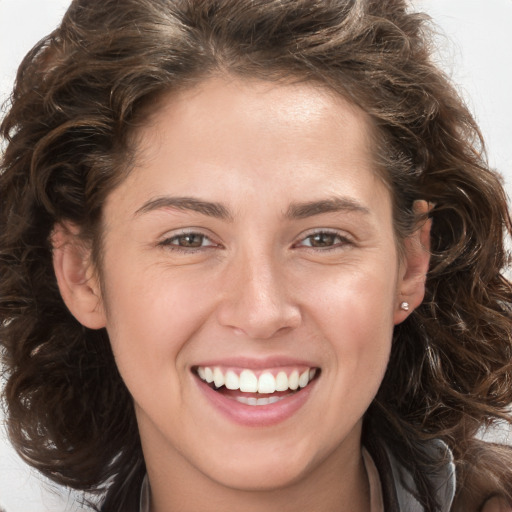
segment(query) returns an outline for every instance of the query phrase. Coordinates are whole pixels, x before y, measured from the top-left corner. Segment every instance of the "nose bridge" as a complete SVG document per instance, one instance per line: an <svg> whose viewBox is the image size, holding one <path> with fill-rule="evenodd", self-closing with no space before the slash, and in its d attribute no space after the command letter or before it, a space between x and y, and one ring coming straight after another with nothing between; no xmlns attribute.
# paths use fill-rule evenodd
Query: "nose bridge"
<svg viewBox="0 0 512 512"><path fill-rule="evenodd" d="M224 325L234 328L252 338L267 339L284 329L296 327L300 320L300 313L287 288L283 265L272 253L270 249L251 249L247 247L240 250L226 270L225 288L222 302L219 306L219 321Z"/></svg>

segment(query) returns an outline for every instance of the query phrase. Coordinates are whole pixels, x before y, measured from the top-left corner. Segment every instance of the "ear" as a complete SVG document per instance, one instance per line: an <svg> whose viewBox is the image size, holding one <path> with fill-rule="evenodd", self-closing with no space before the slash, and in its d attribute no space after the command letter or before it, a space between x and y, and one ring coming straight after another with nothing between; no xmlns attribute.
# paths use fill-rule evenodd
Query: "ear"
<svg viewBox="0 0 512 512"><path fill-rule="evenodd" d="M75 318L84 326L93 329L105 328L106 320L101 295L101 289L92 264L90 248L87 247L84 241L80 240L78 227L68 222L55 224L51 237L53 252L53 265L61 295L66 305Z"/></svg>
<svg viewBox="0 0 512 512"><path fill-rule="evenodd" d="M399 280L397 286L397 294L394 317L394 323L397 324L405 320L412 311L422 303L424 297L426 277L428 271L430 259L430 235L432 220L429 219L420 223L412 234L405 239L404 244L404 255L400 267ZM424 200L419 200L414 203L414 209L416 213L421 214L428 213L432 206ZM401 307L405 302L407 306Z"/></svg>

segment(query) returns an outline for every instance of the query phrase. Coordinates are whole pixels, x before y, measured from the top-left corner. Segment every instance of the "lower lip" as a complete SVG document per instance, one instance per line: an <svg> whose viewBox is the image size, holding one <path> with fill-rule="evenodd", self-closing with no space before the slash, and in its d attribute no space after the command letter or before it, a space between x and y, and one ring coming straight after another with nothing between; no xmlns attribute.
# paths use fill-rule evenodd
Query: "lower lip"
<svg viewBox="0 0 512 512"><path fill-rule="evenodd" d="M304 388L274 403L266 405L253 406L241 403L232 398L229 398L214 390L202 380L194 376L197 383L200 389L208 401L220 412L230 420L236 423L246 426L257 427L270 426L278 424L286 420L295 414L305 403L308 399L318 379L315 379Z"/></svg>

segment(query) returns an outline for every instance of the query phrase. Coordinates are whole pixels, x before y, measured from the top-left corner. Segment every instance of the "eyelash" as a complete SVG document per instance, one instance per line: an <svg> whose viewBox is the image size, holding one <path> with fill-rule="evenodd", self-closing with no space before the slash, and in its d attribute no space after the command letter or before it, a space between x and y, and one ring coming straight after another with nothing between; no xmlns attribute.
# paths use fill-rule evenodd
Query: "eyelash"
<svg viewBox="0 0 512 512"><path fill-rule="evenodd" d="M330 251L337 250L344 246L349 245L353 242L347 237L342 235L338 232L333 230L324 230L326 229L312 232L301 238L293 247L304 247L308 250L325 252ZM302 245L306 240L310 240L315 237L320 237L318 236L323 236L332 237L335 241L337 238L337 241L331 245L326 246L322 247L315 247L312 245Z"/></svg>
<svg viewBox="0 0 512 512"><path fill-rule="evenodd" d="M202 233L193 231L183 231L165 239L159 242L158 246L167 248L171 250L188 254L220 247L220 245L212 241L210 237ZM350 239L336 231L330 230L318 230L310 233L303 237L297 242L293 244L293 248L306 248L306 250L326 252L336 250L352 243ZM331 245L327 245L323 247L316 247L311 244L312 238L321 236L324 237L332 237L332 239L337 241ZM174 242L179 241L179 239L187 237L199 237L202 244L196 247L190 246L181 246ZM311 245L303 245L308 238ZM206 241L210 241L207 245L202 245Z"/></svg>
<svg viewBox="0 0 512 512"><path fill-rule="evenodd" d="M189 254L212 248L216 248L221 245L212 241L210 237L202 233L193 231L183 231L165 239L159 242L158 246L167 248L173 251ZM197 247L193 247L181 246L176 243L172 243L186 237L201 237L201 245ZM207 239L210 243L206 245L202 245Z"/></svg>

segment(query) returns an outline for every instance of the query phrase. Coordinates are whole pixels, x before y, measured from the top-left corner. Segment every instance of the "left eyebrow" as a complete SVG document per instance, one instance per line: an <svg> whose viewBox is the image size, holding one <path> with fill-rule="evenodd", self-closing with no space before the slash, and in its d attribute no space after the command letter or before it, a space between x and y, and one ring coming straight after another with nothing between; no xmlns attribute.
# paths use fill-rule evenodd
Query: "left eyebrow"
<svg viewBox="0 0 512 512"><path fill-rule="evenodd" d="M333 212L354 212L361 213L366 215L370 213L369 209L350 198L338 197L333 197L327 199L301 203L294 203L290 205L285 215L288 219L302 219L321 214Z"/></svg>
<svg viewBox="0 0 512 512"><path fill-rule="evenodd" d="M204 215L225 220L232 220L233 217L226 207L219 203L206 201L190 197L181 197L163 196L149 200L133 214L136 216L156 210L167 208L175 208L181 210L188 210L200 213Z"/></svg>

